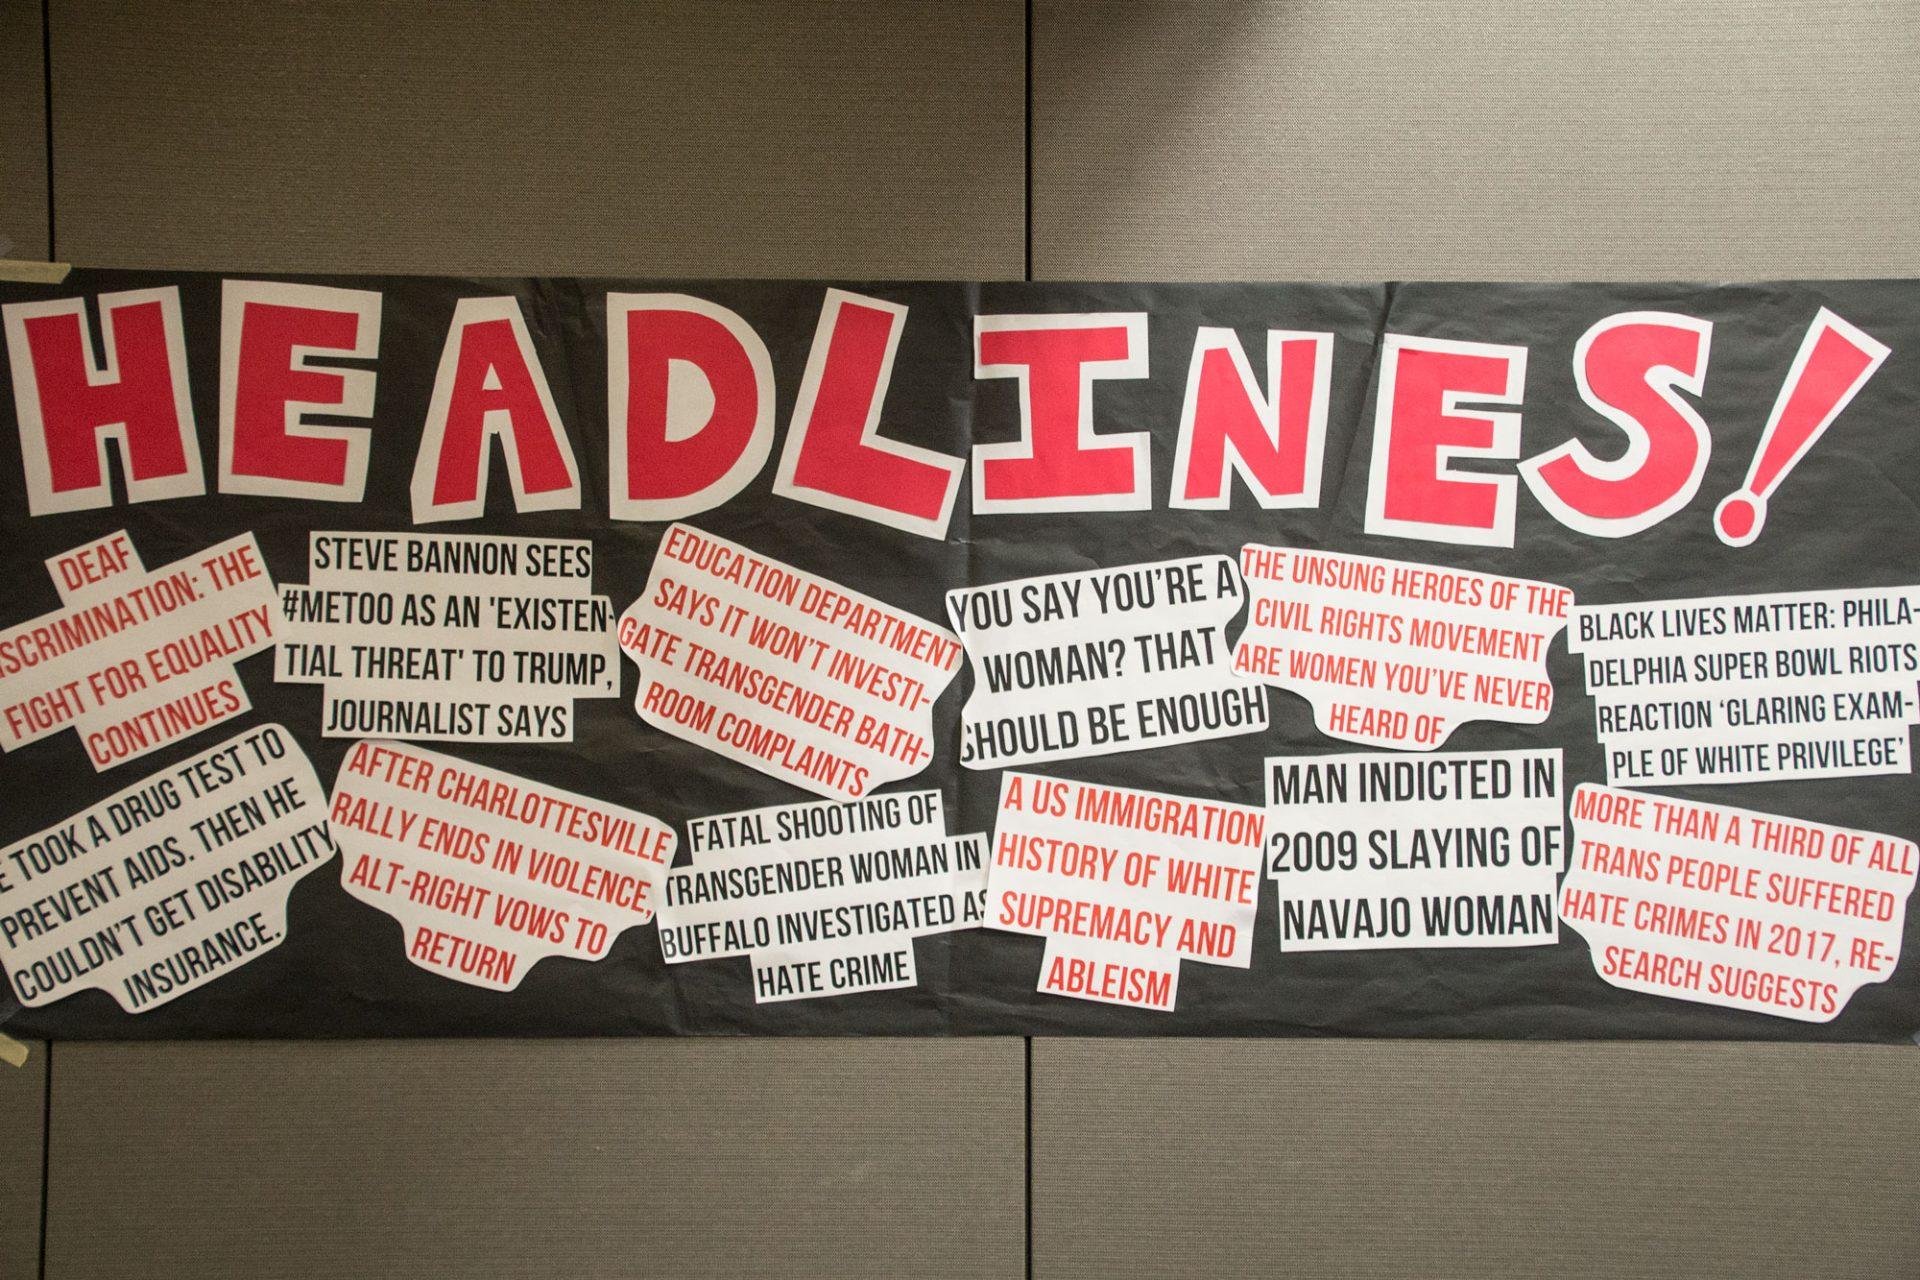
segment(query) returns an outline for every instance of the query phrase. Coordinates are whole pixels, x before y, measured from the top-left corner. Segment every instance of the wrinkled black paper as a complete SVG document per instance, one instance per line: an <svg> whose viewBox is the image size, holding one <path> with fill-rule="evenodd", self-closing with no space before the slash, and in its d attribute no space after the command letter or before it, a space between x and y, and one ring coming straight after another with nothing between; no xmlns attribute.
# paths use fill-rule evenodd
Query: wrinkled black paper
<svg viewBox="0 0 1920 1280"><path fill-rule="evenodd" d="M1148 311L1151 377L1097 384L1097 429L1151 433L1155 509L1136 513L971 516L964 481L947 539L934 541L771 495L773 460L739 497L689 522L945 626L944 592L1013 578L1237 550L1247 541L1348 551L1545 580L1572 587L1580 604L1907 583L1920 579L1920 283L1251 285L835 283L910 308L879 429L890 438L954 455L1019 434L1015 383L972 378L974 313ZM918 988L755 1006L745 958L665 966L653 925L626 931L603 961L542 960L510 994L439 978L406 960L398 921L342 892L337 859L294 887L285 942L203 987L137 1016L92 989L13 1018L11 1034L54 1038L754 1034L1179 1034L1906 1041L1920 1026L1920 965L1909 956L1888 983L1864 986L1831 1024L1813 1024L1617 990L1596 976L1585 940L1567 927L1554 947L1280 953L1273 889L1263 880L1251 971L1186 963L1176 1013L1143 1011L1037 994L1042 939L981 930L918 939ZM685 292L735 310L757 330L772 353L782 440L826 288L809 283L327 277L317 282L384 293L372 447L366 502L346 505L218 494L30 518L11 428L0 474L8 625L56 607L45 558L123 527L152 566L239 533L256 533L275 582L306 582L310 530L412 530L407 488L439 356L457 298L518 296L583 475L583 510L518 515L497 465L484 519L430 526L435 531L592 539L596 591L621 610L642 590L663 525L607 519L605 293L630 289ZM1715 324L1701 412L1713 430L1713 458L1699 494L1684 511L1636 537L1604 541L1566 530L1521 491L1515 549L1469 548L1364 535L1362 528L1380 335L1390 332L1529 346L1522 458L1578 436L1605 458L1619 452L1619 433L1579 401L1570 360L1576 339L1598 319L1627 310L1674 310ZM1229 511L1173 511L1164 501L1196 327L1235 328L1263 377L1266 328L1321 330L1336 334L1322 502L1316 510L1262 511L1242 491ZM631 705L636 676L623 662L623 696L577 702L575 742L559 745L432 744L434 749L654 814L683 830L687 818L812 798L792 787L642 724ZM1713 503L1740 485L1801 336L1824 305L1893 348L1886 364L1780 488L1759 541L1736 551L1712 534ZM274 683L264 653L239 665L254 709L239 722L98 775L69 731L6 755L0 843L11 843L250 724L280 722L299 737L323 782L334 776L349 741L320 737L318 686ZM1353 750L1315 732L1305 700L1275 691L1267 732L1040 767L1061 776L1260 805L1264 756ZM1920 838L1920 784L1899 776L1674 788L1674 795ZM79 270L58 286L0 285L0 301L87 297L111 290L179 285L205 473L215 488L220 276ZM1564 748L1566 791L1604 778L1592 707L1562 633L1550 652L1555 708L1540 726L1468 723L1446 750ZM991 831L1001 775L958 767L957 715L971 678L963 670L937 704L935 763L887 790L943 789L953 833ZM1511 474L1511 462L1464 467Z"/></svg>

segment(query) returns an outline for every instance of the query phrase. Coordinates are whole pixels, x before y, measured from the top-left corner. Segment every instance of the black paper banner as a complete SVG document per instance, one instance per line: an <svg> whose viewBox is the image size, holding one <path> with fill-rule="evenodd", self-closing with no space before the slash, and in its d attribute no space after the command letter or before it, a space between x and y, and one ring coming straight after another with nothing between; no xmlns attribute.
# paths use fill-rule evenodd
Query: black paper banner
<svg viewBox="0 0 1920 1280"><path fill-rule="evenodd" d="M1219 285L260 278L80 270L56 286L6 284L5 616L0 618L0 1000L15 1034L61 1038L740 1034L1176 1034L1905 1041L1920 1029L1920 973L1904 962L1920 824L1909 732L1920 712L1920 283Z"/></svg>

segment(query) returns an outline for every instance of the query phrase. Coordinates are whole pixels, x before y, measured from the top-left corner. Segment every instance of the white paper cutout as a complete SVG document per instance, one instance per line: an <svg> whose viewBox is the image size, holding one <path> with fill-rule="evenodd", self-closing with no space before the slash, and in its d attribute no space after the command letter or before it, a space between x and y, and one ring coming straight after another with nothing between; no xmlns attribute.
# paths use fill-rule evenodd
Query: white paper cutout
<svg viewBox="0 0 1920 1280"><path fill-rule="evenodd" d="M128 534L122 530L47 560L63 608L0 631L0 747L8 751L69 728L76 731L92 765L102 772L246 713L252 707L234 663L271 645L278 617L274 589L253 534L240 535L151 571L145 570Z"/></svg>
<svg viewBox="0 0 1920 1280"><path fill-rule="evenodd" d="M1546 664L1552 638L1565 624L1573 593L1562 586L1511 577L1341 553L1250 544L1242 548L1241 566L1251 598L1249 621L1236 643L1232 663L1237 674L1298 693L1312 704L1317 728L1331 737L1375 746L1424 751L1438 748L1459 724L1476 720L1540 724L1552 710L1553 690Z"/></svg>
<svg viewBox="0 0 1920 1280"><path fill-rule="evenodd" d="M251 729L125 789L73 817L0 851L0 955L19 1000L38 1006L90 987L106 991L129 1013L145 1012L219 977L281 943L286 931L287 899L296 883L332 856L323 792L313 768L290 733L277 724Z"/></svg>
<svg viewBox="0 0 1920 1280"><path fill-rule="evenodd" d="M1568 647L1582 655L1610 783L1646 787L1905 773L1912 771L1909 727L1920 721L1915 675L1920 672L1920 587L1894 587L1670 600L1575 608Z"/></svg>
<svg viewBox="0 0 1920 1280"><path fill-rule="evenodd" d="M664 534L645 589L619 620L619 646L640 670L635 708L646 723L787 782L834 799L858 799L878 786L921 772L933 759L932 706L959 666L960 644L950 632L869 597L685 524L674 524Z"/></svg>
<svg viewBox="0 0 1920 1280"><path fill-rule="evenodd" d="M322 734L329 737L485 742L572 742L575 698L617 697L619 677L608 598L592 595L593 549L589 541L461 535L314 532L308 585L282 585L276 680L323 684Z"/></svg>
<svg viewBox="0 0 1920 1280"><path fill-rule="evenodd" d="M1920 851L1907 839L1746 810L1584 784L1576 790L1571 813L1575 844L1559 901L1560 917L1589 941L1596 973L1612 985L1630 990L1811 1022L1831 1022L1863 984L1887 980L1899 962L1908 897L1914 887Z"/></svg>
<svg viewBox="0 0 1920 1280"><path fill-rule="evenodd" d="M1267 875L1276 884L1282 952L1420 947L1509 947L1548 945L1558 940L1555 889L1565 861L1561 750L1411 755L1368 753L1267 759Z"/></svg>
<svg viewBox="0 0 1920 1280"><path fill-rule="evenodd" d="M670 826L646 814L406 743L367 740L352 744L336 777L329 808L332 831L342 850L341 878L347 893L395 917L403 927L407 959L442 976L495 990L514 990L531 967L547 956L599 961L620 933L653 919L658 883L674 854L677 840Z"/></svg>
<svg viewBox="0 0 1920 1280"><path fill-rule="evenodd" d="M814 802L733 813L688 822L692 864L667 874L659 920L663 956L669 964L744 955L751 958L754 1001L766 1003L917 986L913 940L919 936L978 927L986 881L984 835L947 836L939 791L882 794L853 802Z"/></svg>
<svg viewBox="0 0 1920 1280"><path fill-rule="evenodd" d="M1269 724L1266 692L1233 677L1225 631L1246 597L1238 571L1229 557L1214 555L1017 580L947 593L948 614L969 653L974 684L962 713L960 762L975 769L1117 753L1259 731Z"/></svg>
<svg viewBox="0 0 1920 1280"><path fill-rule="evenodd" d="M1249 968L1263 844L1264 816L1260 808L1011 772L1004 773L988 880L986 927L1046 937L1038 986L1040 992L1165 1011L1175 1008L1181 960Z"/></svg>

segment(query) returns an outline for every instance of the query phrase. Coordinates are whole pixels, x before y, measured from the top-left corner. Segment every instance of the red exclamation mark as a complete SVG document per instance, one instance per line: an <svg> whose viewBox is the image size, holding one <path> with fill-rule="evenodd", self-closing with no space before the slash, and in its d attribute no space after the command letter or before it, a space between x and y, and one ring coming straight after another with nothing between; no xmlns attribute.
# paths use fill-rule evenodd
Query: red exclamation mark
<svg viewBox="0 0 1920 1280"><path fill-rule="evenodd" d="M1751 544L1764 526L1768 499L1887 357L1890 349L1824 307L1809 328L1774 405L1759 448L1742 488L1722 500L1715 512L1716 533L1725 544L1736 547Z"/></svg>

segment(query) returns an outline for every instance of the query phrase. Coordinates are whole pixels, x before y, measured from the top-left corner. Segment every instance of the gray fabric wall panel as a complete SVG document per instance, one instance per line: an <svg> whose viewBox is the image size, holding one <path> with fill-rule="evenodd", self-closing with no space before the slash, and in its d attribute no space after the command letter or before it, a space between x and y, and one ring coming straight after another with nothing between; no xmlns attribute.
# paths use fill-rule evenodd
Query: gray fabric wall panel
<svg viewBox="0 0 1920 1280"><path fill-rule="evenodd" d="M1707 1045L1115 1041L1036 1041L1034 1046L1034 1271L1037 1277L1211 1277L1246 1274L1373 1279L1413 1276L1486 1280L1544 1276L1623 1280L1693 1277L1913 1277L1920 1244L1920 1053L1900 1048Z"/></svg>
<svg viewBox="0 0 1920 1280"><path fill-rule="evenodd" d="M48 1279L407 1276L565 1277L626 1276L1017 1276L1023 1271L1023 1051L1019 1041L882 1041L466 1042L60 1046L52 1115Z"/></svg>
<svg viewBox="0 0 1920 1280"><path fill-rule="evenodd" d="M1920 274L1911 210L1920 182L1920 12L1899 4L1659 3L1561 7L1514 0L1428 0L1417 5L1035 1L1032 265L1037 278L1257 279L1777 277ZM1920 1055L1899 1051L1700 1046L1037 1041L1033 1053L1035 1276L1593 1276L1912 1276L1920 1252Z"/></svg>
<svg viewBox="0 0 1920 1280"><path fill-rule="evenodd" d="M308 4L150 6L55 0L52 11L60 253L87 263L224 269L819 276L1019 276L1024 257L1024 5L1017 0L939 5L737 3L382 6L347 0ZM73 1046L59 1052L47 1275L1020 1275L1024 1259L1023 1049L1019 1042L744 1042Z"/></svg>
<svg viewBox="0 0 1920 1280"><path fill-rule="evenodd" d="M0 1062L0 1280L36 1276L39 1264L44 1144L45 1087L47 1066L45 1045L36 1042L28 1045L30 1055L23 1067L15 1068Z"/></svg>
<svg viewBox="0 0 1920 1280"><path fill-rule="evenodd" d="M52 0L59 255L91 264L277 270L1018 277L1023 263L1023 0L937 4L376 5L357 0L239 5ZM1714 0L1573 7L1498 0L1378 4L1035 1L1034 270L1044 278L1711 277L1920 273L1912 210L1920 175L1915 8L1900 4ZM57 1050L49 1276L1021 1274L1021 1045L924 1041L73 1046ZM1034 1049L1036 1275L1912 1275L1920 1243L1920 1054L1854 1049L1040 1041ZM0 228L23 257L46 252L38 4L0 0ZM0 1278L32 1274L38 1231L39 1059L0 1083L0 1174Z"/></svg>
<svg viewBox="0 0 1920 1280"><path fill-rule="evenodd" d="M47 196L41 10L37 0L0 0L0 236L11 242L0 257L43 258L47 255ZM32 1043L27 1064L17 1069L0 1063L0 1280L37 1275L39 1265L46 1068L45 1045Z"/></svg>
<svg viewBox="0 0 1920 1280"><path fill-rule="evenodd" d="M1420 0L1416 3L1035 0L1034 274L1038 277L1119 279L1762 278L1920 274L1912 210L1920 179L1920 7L1894 0L1632 0L1611 4L1541 4L1528 0Z"/></svg>
<svg viewBox="0 0 1920 1280"><path fill-rule="evenodd" d="M54 0L52 19L60 251L91 266L650 275L1019 276L1024 258L1024 6L1017 0L916 5L744 3L368 4L364 0L146 5L108 0Z"/></svg>
<svg viewBox="0 0 1920 1280"><path fill-rule="evenodd" d="M41 4L36 0L0 0L0 236L13 243L0 256L38 260L46 258L48 225L46 167L45 93Z"/></svg>

